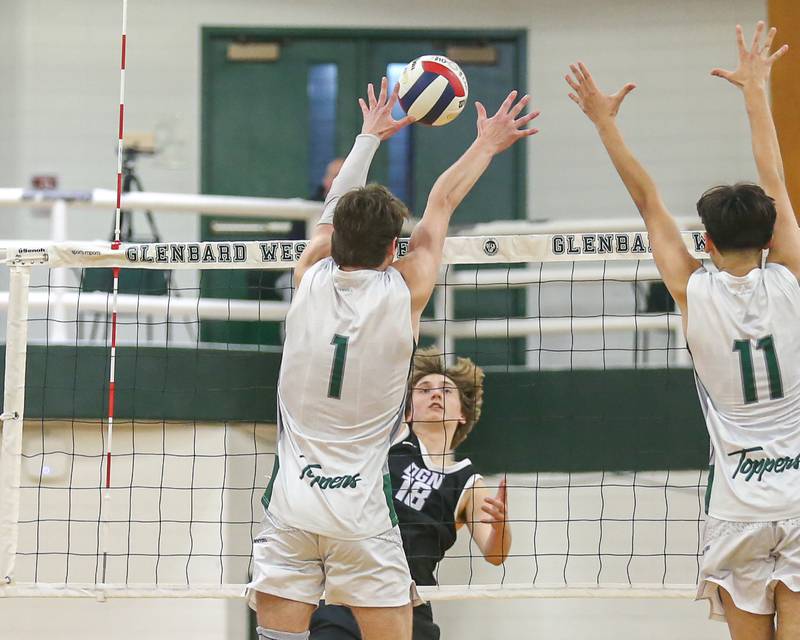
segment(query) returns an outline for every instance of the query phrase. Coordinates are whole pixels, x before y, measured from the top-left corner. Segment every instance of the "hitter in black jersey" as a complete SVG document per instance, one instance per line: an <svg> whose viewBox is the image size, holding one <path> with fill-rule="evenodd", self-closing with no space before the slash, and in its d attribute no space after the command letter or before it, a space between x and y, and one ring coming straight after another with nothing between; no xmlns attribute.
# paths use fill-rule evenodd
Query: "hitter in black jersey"
<svg viewBox="0 0 800 640"><path fill-rule="evenodd" d="M507 523L507 502L505 481L501 481L496 496L491 493L468 459L456 461L453 452L466 438L479 419L483 400L483 371L467 358L458 358L455 365L446 368L441 357L429 350L417 353L410 380L406 416L409 424L390 450L389 459L395 510L399 518L403 544L412 577L417 585L436 585L436 565L456 540L458 528L465 525L487 561L495 565L501 564L507 556L511 545L511 533ZM361 640L356 621L347 607L320 604L310 623L311 640ZM413 640L438 640L441 632L433 620L430 604L414 607Z"/></svg>

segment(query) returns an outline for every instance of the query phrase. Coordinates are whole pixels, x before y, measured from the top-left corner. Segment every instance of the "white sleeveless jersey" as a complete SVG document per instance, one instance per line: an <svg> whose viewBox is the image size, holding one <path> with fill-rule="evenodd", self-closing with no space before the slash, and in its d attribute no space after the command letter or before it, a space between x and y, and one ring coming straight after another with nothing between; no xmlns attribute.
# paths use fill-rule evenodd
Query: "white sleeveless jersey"
<svg viewBox="0 0 800 640"><path fill-rule="evenodd" d="M330 257L312 266L303 276L286 318L286 336L278 386L278 438L275 470L261 502L283 522L302 530L338 539L363 539L381 533L396 525L387 460L390 441L402 425L408 377L414 348L411 320L411 299L408 287L397 269L342 271Z"/></svg>
<svg viewBox="0 0 800 640"><path fill-rule="evenodd" d="M783 266L770 263L741 277L700 269L690 277L687 290L688 317L687 342L693 358L698 391L711 441L711 464L706 503L707 514L718 519L741 521L771 521L800 517L800 287L794 275Z"/></svg>

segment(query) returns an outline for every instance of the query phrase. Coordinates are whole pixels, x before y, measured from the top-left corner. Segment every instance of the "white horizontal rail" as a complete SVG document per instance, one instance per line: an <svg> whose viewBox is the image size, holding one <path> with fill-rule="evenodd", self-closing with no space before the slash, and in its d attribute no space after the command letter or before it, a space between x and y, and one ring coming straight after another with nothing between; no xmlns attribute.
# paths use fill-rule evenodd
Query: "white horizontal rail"
<svg viewBox="0 0 800 640"><path fill-rule="evenodd" d="M129 315L166 317L170 319L259 321L283 321L290 305L285 302L166 296L155 296L128 294L118 294L117 299L118 314ZM93 292L77 293L73 291L49 294L41 291L32 291L29 296L29 310L38 312L58 310L48 320L65 320L76 317L78 313L110 313L112 295L104 292ZM9 296L7 292L0 292L0 310L7 310Z"/></svg>
<svg viewBox="0 0 800 640"><path fill-rule="evenodd" d="M535 233L541 234L601 232L616 232L645 231L644 221L638 216L627 216L629 217L568 219L548 220L500 220L483 223L478 223L463 232L469 235L514 235ZM698 216L692 217L675 217L676 221L682 230L700 230L704 228Z"/></svg>
<svg viewBox="0 0 800 640"><path fill-rule="evenodd" d="M153 210L175 213L198 213L237 217L266 217L290 220L303 220L316 219L321 214L322 203L302 199L264 198L218 195L186 194L151 192L130 192L122 195L122 209ZM98 189L71 192L59 191L39 191L14 188L1 188L0 193L0 206L32 205L42 207L64 202L71 207L94 208L112 212L116 205L116 192L112 190Z"/></svg>
<svg viewBox="0 0 800 640"><path fill-rule="evenodd" d="M198 213L237 217L267 217L286 220L316 220L321 213L323 203L296 198L275 198L154 192L131 192L122 195L122 209L155 210L159 213ZM582 218L547 220L500 220L457 228L456 235L506 235L562 233L643 231L645 227L640 217L632 215L612 218ZM117 203L115 190L100 189L69 191L47 191L17 188L0 188L0 207L23 206L47 207L62 202L67 206L112 211ZM698 217L685 216L676 218L680 228L686 230L702 230L702 224ZM62 240L67 238L59 236L51 239Z"/></svg>
<svg viewBox="0 0 800 640"><path fill-rule="evenodd" d="M484 599L526 599L539 598L552 599L575 598L595 599L601 598L674 599L687 599L696 597L696 587L689 585L601 585L535 586L520 584L505 585L461 585L430 587L419 587L420 594L427 600L442 601ZM244 597L246 584L210 585L145 585L14 583L0 586L0 597L50 597L79 598L84 597L102 600L109 598L195 598L236 599Z"/></svg>
<svg viewBox="0 0 800 640"><path fill-rule="evenodd" d="M541 268L511 269L448 270L438 284L446 284L450 286L456 286L488 288L505 288L511 286L521 286L533 284L562 282L570 283L607 281L626 282L660 281L661 277L654 263L649 261L640 263L566 264L548 265L543 262Z"/></svg>
<svg viewBox="0 0 800 640"><path fill-rule="evenodd" d="M661 330L666 331L678 331L681 326L680 315L659 314L654 315L545 318L512 318L465 320L423 320L420 326L420 332L425 335L451 339L462 338L509 338L558 334L582 334L595 332L612 333ZM682 345L676 343L676 348Z"/></svg>
<svg viewBox="0 0 800 640"><path fill-rule="evenodd" d="M681 327L680 315L656 315L544 318L508 318L467 320L439 319L433 320L423 319L420 329L422 335L453 338L503 338L565 333L620 332L659 330L677 330ZM166 317L172 320L284 321L289 306L287 302L174 297L118 294L118 312L123 315ZM48 320L63 321L73 319L80 313L110 313L111 295L103 292L76 293L72 292L52 293L32 291L29 296L29 308L31 312L52 311ZM8 307L8 292L0 292L0 310L5 311Z"/></svg>

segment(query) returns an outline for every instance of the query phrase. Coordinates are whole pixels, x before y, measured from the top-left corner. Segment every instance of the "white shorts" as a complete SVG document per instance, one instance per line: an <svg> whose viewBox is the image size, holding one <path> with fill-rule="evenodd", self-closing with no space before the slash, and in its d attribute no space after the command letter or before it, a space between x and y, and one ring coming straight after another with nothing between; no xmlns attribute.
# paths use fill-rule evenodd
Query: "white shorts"
<svg viewBox="0 0 800 640"><path fill-rule="evenodd" d="M705 523L703 553L701 559L700 576L696 600L708 599L710 604L710 619L726 621L718 587L723 587L730 595L737 608L756 614L775 614L774 590L777 583L782 582L793 591L800 591L800 518L773 522L740 522L724 521L708 517Z"/></svg>
<svg viewBox="0 0 800 640"><path fill-rule="evenodd" d="M421 603L410 575L398 526L378 535L364 540L338 540L294 528L279 521L273 514L265 513L262 529L253 542L253 575L248 587L248 603L255 609L255 591L316 605L325 594L326 603L362 607L393 607Z"/></svg>

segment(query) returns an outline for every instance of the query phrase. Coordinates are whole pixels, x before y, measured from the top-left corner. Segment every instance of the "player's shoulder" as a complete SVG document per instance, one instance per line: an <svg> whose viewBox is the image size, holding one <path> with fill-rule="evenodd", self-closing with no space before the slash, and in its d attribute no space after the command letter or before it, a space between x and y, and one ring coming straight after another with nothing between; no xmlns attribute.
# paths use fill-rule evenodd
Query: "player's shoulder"
<svg viewBox="0 0 800 640"><path fill-rule="evenodd" d="M311 265L306 271L304 277L309 276L313 277L316 274L332 272L336 265L335 260L329 256L324 258L323 258Z"/></svg>
<svg viewBox="0 0 800 640"><path fill-rule="evenodd" d="M686 291L687 299L693 296L710 285L714 272L706 268L705 264L701 264L697 269L690 274L686 287Z"/></svg>
<svg viewBox="0 0 800 640"><path fill-rule="evenodd" d="M413 451L419 452L419 443L416 436L406 423L403 424L392 439L390 453L407 453Z"/></svg>
<svg viewBox="0 0 800 640"><path fill-rule="evenodd" d="M785 265L775 262L767 262L764 268L765 277L775 281L784 282L793 286L796 287L800 286L797 276Z"/></svg>

